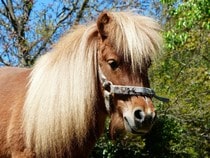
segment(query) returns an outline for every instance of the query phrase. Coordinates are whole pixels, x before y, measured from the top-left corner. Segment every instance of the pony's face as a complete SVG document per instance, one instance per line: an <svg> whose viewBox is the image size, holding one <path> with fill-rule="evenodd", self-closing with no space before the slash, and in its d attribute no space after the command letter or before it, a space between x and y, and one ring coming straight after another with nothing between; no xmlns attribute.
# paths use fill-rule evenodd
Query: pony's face
<svg viewBox="0 0 210 158"><path fill-rule="evenodd" d="M135 72L132 70L130 60L126 60L124 55L117 51L116 47L113 41L109 36L106 29L108 29L105 25L111 21L110 17L106 14L103 14L99 17L98 24L100 41L99 44L98 60L100 69L107 80L112 82L115 85L133 86L148 87L150 86L149 83L147 72L149 65L149 63L145 61L144 65ZM144 134L148 132L151 128L155 118L155 110L151 98L145 96L123 95L113 95L112 103L110 109L111 120L110 125L110 133L112 137L117 133L125 130L134 133L140 134ZM111 28L111 24L109 27ZM144 60L141 61L144 62Z"/></svg>

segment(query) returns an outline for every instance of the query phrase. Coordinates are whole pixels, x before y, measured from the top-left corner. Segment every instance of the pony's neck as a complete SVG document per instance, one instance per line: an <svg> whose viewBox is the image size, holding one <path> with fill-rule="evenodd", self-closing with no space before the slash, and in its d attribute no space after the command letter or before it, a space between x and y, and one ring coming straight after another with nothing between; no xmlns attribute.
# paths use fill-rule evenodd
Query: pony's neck
<svg viewBox="0 0 210 158"><path fill-rule="evenodd" d="M96 142L101 135L104 131L105 127L105 123L107 115L108 115L105 109L104 101L103 103L100 98L100 102L98 103L95 115L95 123L94 128L90 128L88 132L87 131L88 135L82 144L84 145L79 147L78 146L77 152L73 151L71 157L84 157L88 157L88 156L91 152L96 143ZM78 151L81 155L78 156L78 155ZM75 154L75 156L73 155Z"/></svg>

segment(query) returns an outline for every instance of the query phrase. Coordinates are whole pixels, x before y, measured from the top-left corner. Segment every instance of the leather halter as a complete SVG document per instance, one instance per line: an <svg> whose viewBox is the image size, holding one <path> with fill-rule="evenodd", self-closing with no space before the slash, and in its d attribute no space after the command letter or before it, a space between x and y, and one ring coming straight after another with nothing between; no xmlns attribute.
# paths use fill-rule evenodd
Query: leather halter
<svg viewBox="0 0 210 158"><path fill-rule="evenodd" d="M153 97L163 102L169 102L169 99L167 98L161 97L156 95L154 90L151 89L151 88L136 86L130 86L116 85L112 84L112 82L107 80L105 76L102 72L99 66L99 78L103 88L104 92L104 97L106 109L109 114L110 112L110 108L113 103L113 95L122 95L139 96L144 96L148 97L153 98Z"/></svg>

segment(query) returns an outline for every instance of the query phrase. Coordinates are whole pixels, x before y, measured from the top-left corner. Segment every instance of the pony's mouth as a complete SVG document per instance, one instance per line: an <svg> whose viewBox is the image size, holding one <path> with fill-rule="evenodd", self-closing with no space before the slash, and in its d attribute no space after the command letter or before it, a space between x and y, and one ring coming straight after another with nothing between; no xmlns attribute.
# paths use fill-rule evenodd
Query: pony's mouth
<svg viewBox="0 0 210 158"><path fill-rule="evenodd" d="M131 126L127 118L125 116L124 118L124 122L126 130L134 134L143 135L144 135L150 131L148 131L144 130L135 128L136 127Z"/></svg>

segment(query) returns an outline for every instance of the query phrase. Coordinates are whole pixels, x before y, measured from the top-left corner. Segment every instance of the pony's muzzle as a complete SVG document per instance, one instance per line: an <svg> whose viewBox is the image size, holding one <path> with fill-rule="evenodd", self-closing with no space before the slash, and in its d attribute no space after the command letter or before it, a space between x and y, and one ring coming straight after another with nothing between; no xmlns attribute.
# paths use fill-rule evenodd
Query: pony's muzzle
<svg viewBox="0 0 210 158"><path fill-rule="evenodd" d="M155 118L155 112L150 113L146 114L143 110L139 109L135 109L132 113L125 113L123 119L124 117L124 121L125 129L130 132L136 134L145 134L149 132L154 122Z"/></svg>

